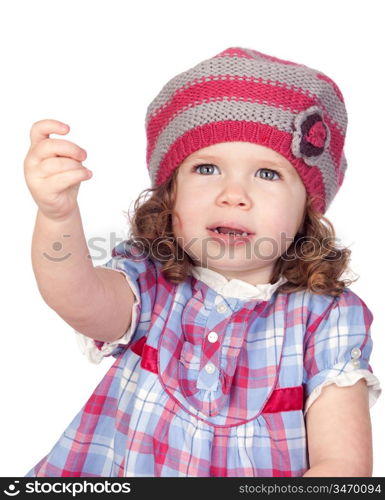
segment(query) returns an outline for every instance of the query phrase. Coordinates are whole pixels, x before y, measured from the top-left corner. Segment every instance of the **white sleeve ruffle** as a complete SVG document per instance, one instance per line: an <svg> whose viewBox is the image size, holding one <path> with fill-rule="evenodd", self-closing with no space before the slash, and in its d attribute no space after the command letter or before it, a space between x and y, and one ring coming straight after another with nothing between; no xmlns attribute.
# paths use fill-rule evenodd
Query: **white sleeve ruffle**
<svg viewBox="0 0 385 500"><path fill-rule="evenodd" d="M136 328L138 319L138 307L140 302L140 298L137 293L135 287L127 274L120 270L108 268L114 271L119 272L124 275L134 294L135 298L132 308L131 324L128 329L122 337L111 342L104 342L101 349L98 348L93 339L75 330L77 342L81 351L91 363L98 364L101 362L104 357L110 355L119 344L128 344Z"/></svg>
<svg viewBox="0 0 385 500"><path fill-rule="evenodd" d="M351 371L342 373L332 378L326 380L321 384L314 388L306 400L304 411L304 416L311 405L320 395L323 388L329 385L334 384L340 387L349 386L353 385L362 378L365 379L368 387L369 401L369 407L372 407L376 402L382 391L379 380L373 373L366 369L358 369Z"/></svg>

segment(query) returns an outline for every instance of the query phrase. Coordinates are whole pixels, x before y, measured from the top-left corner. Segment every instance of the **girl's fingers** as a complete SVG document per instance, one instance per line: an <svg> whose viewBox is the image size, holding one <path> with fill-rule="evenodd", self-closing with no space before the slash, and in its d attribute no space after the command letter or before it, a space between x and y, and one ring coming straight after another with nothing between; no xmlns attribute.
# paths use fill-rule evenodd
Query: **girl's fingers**
<svg viewBox="0 0 385 500"><path fill-rule="evenodd" d="M43 160L49 158L54 158L57 156L72 158L78 161L84 161L88 154L80 147L76 144L66 140L60 139L53 139L49 138L38 143L29 153L29 163L31 166L35 166Z"/></svg>
<svg viewBox="0 0 385 500"><path fill-rule="evenodd" d="M53 175L45 179L45 189L51 193L58 194L73 186L79 184L83 181L90 179L92 175L88 169L84 168L76 168L78 169L73 169Z"/></svg>
<svg viewBox="0 0 385 500"><path fill-rule="evenodd" d="M91 178L92 174L81 162L85 160L87 156L85 151L77 145L64 139L53 139L48 136L53 133L65 135L70 128L61 122L54 120L43 120L32 125L30 136L31 140L31 146L24 161L24 173L28 186L34 199L40 208L48 213L60 214L71 208L75 202L80 183Z"/></svg>
<svg viewBox="0 0 385 500"><path fill-rule="evenodd" d="M49 138L49 134L55 133L64 135L69 132L69 126L57 120L49 119L45 119L36 122L32 125L30 133L31 147L33 147L38 143L43 140Z"/></svg>
<svg viewBox="0 0 385 500"><path fill-rule="evenodd" d="M44 160L40 163L38 169L35 173L41 178L46 178L69 170L73 170L77 168L87 168L81 163L73 159L62 157L56 157Z"/></svg>

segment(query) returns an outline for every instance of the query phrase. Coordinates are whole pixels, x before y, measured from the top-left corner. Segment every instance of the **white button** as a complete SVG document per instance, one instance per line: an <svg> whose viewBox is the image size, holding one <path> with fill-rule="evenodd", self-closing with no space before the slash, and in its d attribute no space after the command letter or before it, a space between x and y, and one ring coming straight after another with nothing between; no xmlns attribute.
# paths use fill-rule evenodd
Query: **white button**
<svg viewBox="0 0 385 500"><path fill-rule="evenodd" d="M356 359L360 357L361 355L361 350L357 347L356 347L351 350L351 357L352 359Z"/></svg>
<svg viewBox="0 0 385 500"><path fill-rule="evenodd" d="M218 334L215 332L213 331L208 334L208 338L209 342L214 343L218 340Z"/></svg>
<svg viewBox="0 0 385 500"><path fill-rule="evenodd" d="M206 372L210 374L212 374L215 370L215 366L213 364L209 363L205 366L205 368Z"/></svg>
<svg viewBox="0 0 385 500"><path fill-rule="evenodd" d="M356 368L359 368L360 366L360 360L358 359L354 359L351 361L352 365Z"/></svg>
<svg viewBox="0 0 385 500"><path fill-rule="evenodd" d="M217 306L217 310L219 313L223 313L227 311L227 306L224 304L220 304Z"/></svg>

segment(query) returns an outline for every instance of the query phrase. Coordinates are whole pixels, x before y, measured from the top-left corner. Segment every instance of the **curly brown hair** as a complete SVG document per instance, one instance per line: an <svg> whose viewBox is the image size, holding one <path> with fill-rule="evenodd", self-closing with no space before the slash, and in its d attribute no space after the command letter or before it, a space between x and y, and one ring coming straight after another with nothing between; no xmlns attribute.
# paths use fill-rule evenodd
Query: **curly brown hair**
<svg viewBox="0 0 385 500"><path fill-rule="evenodd" d="M349 286L356 280L346 279L340 279L342 274L349 266L351 250L344 247L339 248L336 242L334 225L321 213L312 209L314 198L308 196L301 231L297 233L291 245L277 260L274 265L271 283L275 283L281 276L285 276L288 281L279 286L278 291L288 293L308 289L317 294L329 294L335 296L340 295L345 287ZM161 271L170 282L177 284L183 282L189 274L194 262L186 252L180 248L173 233L172 224L172 217L176 194L177 168L168 180L159 187L146 189L142 191L134 203L133 215L127 214L130 224L130 240L135 246L140 243L141 249L149 257L162 263Z"/></svg>

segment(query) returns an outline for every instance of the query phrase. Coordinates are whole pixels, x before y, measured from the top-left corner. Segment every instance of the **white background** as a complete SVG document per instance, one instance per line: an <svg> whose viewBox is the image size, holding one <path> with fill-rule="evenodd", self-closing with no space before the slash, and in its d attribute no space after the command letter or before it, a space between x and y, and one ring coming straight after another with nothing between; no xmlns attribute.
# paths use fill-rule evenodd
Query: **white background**
<svg viewBox="0 0 385 500"><path fill-rule="evenodd" d="M22 476L48 452L83 405L115 359L106 357L100 365L90 364L79 350L72 330L43 300L38 291L31 265L30 250L36 207L24 181L23 162L29 146L29 133L32 123L43 118L55 118L69 124L72 131L65 137L87 150L88 157L84 164L94 172L93 178L82 184L78 198L87 240L94 237L105 238L105 255L94 259L96 265L106 262L111 248L109 237L124 238L127 230L124 213L141 190L149 186L145 160L145 136L144 119L147 106L170 78L231 46L247 47L317 68L335 80L343 91L349 114L349 126L346 149L349 164L344 184L326 215L332 220L341 242L352 249L352 268L361 278L351 287L368 305L374 315L372 334L374 344L371 365L379 380L384 381L385 330L383 281L384 207L384 34L380 1L304 1L210 0L145 2L82 0L7 0L0 5L0 56L1 230L1 405L1 476ZM371 410L374 440L374 476L383 476L385 433L383 422L385 399L383 395Z"/></svg>

